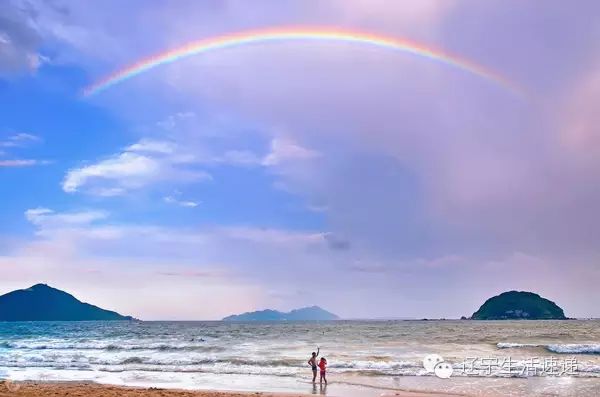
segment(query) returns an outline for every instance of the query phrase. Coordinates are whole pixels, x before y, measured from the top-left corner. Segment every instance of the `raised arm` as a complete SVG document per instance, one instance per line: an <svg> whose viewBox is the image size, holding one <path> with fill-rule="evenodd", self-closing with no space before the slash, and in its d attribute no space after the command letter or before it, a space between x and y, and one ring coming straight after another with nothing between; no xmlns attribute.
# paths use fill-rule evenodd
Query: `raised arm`
<svg viewBox="0 0 600 397"><path fill-rule="evenodd" d="M318 347L317 350L316 356L318 357L320 352L320 347Z"/></svg>

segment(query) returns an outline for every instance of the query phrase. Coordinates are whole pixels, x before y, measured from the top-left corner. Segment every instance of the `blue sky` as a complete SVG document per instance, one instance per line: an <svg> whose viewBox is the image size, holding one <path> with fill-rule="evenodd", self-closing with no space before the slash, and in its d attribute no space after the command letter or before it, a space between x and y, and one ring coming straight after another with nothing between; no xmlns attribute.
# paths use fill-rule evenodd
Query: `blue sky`
<svg viewBox="0 0 600 397"><path fill-rule="evenodd" d="M487 297L509 289L532 290L558 302L570 316L598 316L599 253L596 238L600 233L599 117L593 104L600 101L598 6L593 2L547 1L543 9L524 2L404 1L331 0L317 7L309 1L255 2L251 10L243 1L127 2L99 2L11 0L0 5L0 241L1 293L42 281L71 292L85 300L145 319L217 319L231 313L266 308L289 309L316 303L345 317L456 317L472 313ZM468 73L418 57L346 44L302 42L255 45L202 54L152 69L87 99L80 94L86 86L142 58L197 40L245 30L284 26L320 26L379 34L433 46L500 73L529 93L524 99Z"/></svg>

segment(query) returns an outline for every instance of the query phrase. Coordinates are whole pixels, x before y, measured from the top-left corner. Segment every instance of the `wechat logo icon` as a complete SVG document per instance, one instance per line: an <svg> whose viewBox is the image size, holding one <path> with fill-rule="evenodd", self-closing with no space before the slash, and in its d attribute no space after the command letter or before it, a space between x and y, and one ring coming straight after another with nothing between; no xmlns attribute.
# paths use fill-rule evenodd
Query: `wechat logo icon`
<svg viewBox="0 0 600 397"><path fill-rule="evenodd" d="M446 379L450 378L453 372L453 368L451 364L444 361L443 357L439 355L435 354L431 354L426 356L423 360L423 365L427 373L433 373L439 378Z"/></svg>

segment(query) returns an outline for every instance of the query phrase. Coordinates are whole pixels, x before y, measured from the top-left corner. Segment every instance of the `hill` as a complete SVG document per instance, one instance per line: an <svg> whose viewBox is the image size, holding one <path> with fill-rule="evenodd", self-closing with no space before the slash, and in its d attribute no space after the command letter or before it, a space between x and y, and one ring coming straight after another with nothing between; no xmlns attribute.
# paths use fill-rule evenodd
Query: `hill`
<svg viewBox="0 0 600 397"><path fill-rule="evenodd" d="M0 296L0 321L89 321L100 320L104 321L113 320L134 320L129 316L123 316L115 312L102 309L87 303L83 303L67 293L44 284L38 284L26 289L13 291L4 295Z"/></svg>
<svg viewBox="0 0 600 397"><path fill-rule="evenodd" d="M543 298L539 295L531 292L519 291L508 291L489 299L472 315L472 319L477 320L528 319L534 320L538 319L566 319L563 309L550 300Z"/></svg>
<svg viewBox="0 0 600 397"><path fill-rule="evenodd" d="M314 306L293 310L289 312L282 312L270 309L259 311L249 312L237 315L233 315L223 318L223 321L237 321L241 322L246 321L315 321L319 320L323 321L328 320L339 320L338 316L317 306Z"/></svg>

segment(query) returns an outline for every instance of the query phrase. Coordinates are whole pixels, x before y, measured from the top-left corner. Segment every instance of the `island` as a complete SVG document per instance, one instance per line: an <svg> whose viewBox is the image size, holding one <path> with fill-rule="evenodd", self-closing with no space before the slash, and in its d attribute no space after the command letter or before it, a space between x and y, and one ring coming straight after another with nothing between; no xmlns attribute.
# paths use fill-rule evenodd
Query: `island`
<svg viewBox="0 0 600 397"><path fill-rule="evenodd" d="M63 291L51 287L45 284L37 284L29 288L10 292L0 297L0 321L94 321L135 320L130 316L124 316L113 311L105 310L93 305L79 301L73 296Z"/></svg>
<svg viewBox="0 0 600 397"><path fill-rule="evenodd" d="M283 312L269 309L260 311L248 312L242 314L225 317L222 321L235 321L239 322L254 321L318 321L339 320L338 316L321 308L318 306L312 306L293 310L289 312Z"/></svg>
<svg viewBox="0 0 600 397"><path fill-rule="evenodd" d="M474 320L503 320L516 319L539 320L548 320L555 319L562 320L567 319L562 308L552 301L546 299L535 293L522 291L508 291L487 300L470 318Z"/></svg>

